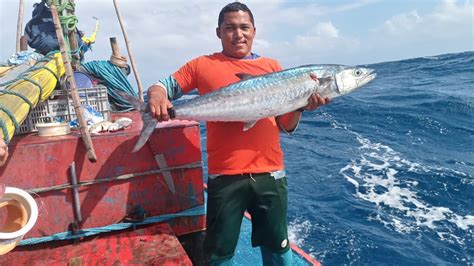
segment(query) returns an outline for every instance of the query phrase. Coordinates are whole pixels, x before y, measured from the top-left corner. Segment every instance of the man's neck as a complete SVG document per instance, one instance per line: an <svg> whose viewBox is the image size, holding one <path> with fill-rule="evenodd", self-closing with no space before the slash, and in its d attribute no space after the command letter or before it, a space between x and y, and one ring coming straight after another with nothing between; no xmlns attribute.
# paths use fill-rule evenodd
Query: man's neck
<svg viewBox="0 0 474 266"><path fill-rule="evenodd" d="M245 60L250 59L255 59L260 57L259 55L252 52L248 55L243 57L235 57L228 55L223 52L222 53L222 54L228 57L234 58L237 59L241 59Z"/></svg>

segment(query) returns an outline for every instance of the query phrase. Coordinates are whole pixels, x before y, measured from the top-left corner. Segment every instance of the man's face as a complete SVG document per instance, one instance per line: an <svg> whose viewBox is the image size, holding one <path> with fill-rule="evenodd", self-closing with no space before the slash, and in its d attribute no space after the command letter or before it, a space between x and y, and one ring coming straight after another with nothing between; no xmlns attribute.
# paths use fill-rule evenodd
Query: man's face
<svg viewBox="0 0 474 266"><path fill-rule="evenodd" d="M217 35L221 40L222 45L223 49L223 53L227 56L238 58L242 58L251 54L252 43L256 33L256 30L251 21L250 17L248 13L243 11L234 12L226 13L223 21L216 30Z"/></svg>

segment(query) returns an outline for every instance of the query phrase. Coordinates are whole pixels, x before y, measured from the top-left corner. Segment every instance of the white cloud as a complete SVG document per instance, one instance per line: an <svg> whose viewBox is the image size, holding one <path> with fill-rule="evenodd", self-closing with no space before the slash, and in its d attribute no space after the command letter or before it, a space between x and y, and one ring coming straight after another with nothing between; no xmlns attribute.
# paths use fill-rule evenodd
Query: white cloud
<svg viewBox="0 0 474 266"><path fill-rule="evenodd" d="M401 14L395 16L389 20L386 21L383 26L375 30L375 32L382 32L391 34L395 35L398 34L402 34L408 31L412 31L412 30L416 29L417 24L422 23L422 19L416 10L407 13Z"/></svg>
<svg viewBox="0 0 474 266"><path fill-rule="evenodd" d="M409 12L396 15L386 21L382 26L373 30L377 34L383 33L394 34L406 34L415 32L418 33L422 32L433 35L438 35L446 32L436 32L441 29L453 32L460 32L465 28L471 26L472 28L474 5L467 1L463 4L457 5L457 1L450 1L446 0L437 6L433 12L425 15L419 15L418 11L414 10ZM457 29L453 27L457 25Z"/></svg>
<svg viewBox="0 0 474 266"><path fill-rule="evenodd" d="M341 59L360 49L360 44L358 40L345 37L340 35L340 31L329 21L318 23L312 28L301 34L295 36L288 40L280 42L269 42L269 49L265 53L280 60L284 67L291 67L299 65L315 63L345 63Z"/></svg>
<svg viewBox="0 0 474 266"><path fill-rule="evenodd" d="M431 11L429 5L423 4L424 9L411 8L396 15L383 2L372 0L324 2L324 5L308 1L258 1L250 0L245 2L252 10L256 19L257 35L254 45L254 51L262 55L279 59L285 68L310 63L332 63L359 64L446 53L473 50L473 1L446 1L434 3ZM215 35L218 14L224 3L220 1L184 1L118 0L119 6L143 82L147 85L170 73L191 58L221 50L220 42ZM86 54L86 60L106 60L111 55L109 37L113 36L117 37L122 53L126 55L126 49L113 5L112 1L76 0L79 19L79 28L89 34L94 27L93 15L100 19L101 25L93 51ZM6 60L14 51L18 2L13 0L0 0L0 22L2 26L0 33L0 61ZM32 10L31 4L40 0L26 0L24 24L28 21ZM377 18L388 17L377 26L371 18L373 10L382 11ZM403 5L399 5L398 9L403 11Z"/></svg>
<svg viewBox="0 0 474 266"><path fill-rule="evenodd" d="M473 16L474 4L469 1L462 3L455 1L443 1L434 8L432 12L423 14L417 10L413 10L405 13L394 15L380 26L373 29L368 39L368 43L376 52L377 48L381 52L375 54L380 56L382 52L390 51L391 58L385 57L380 60L392 60L411 57L464 51L469 50L474 50L473 41Z"/></svg>
<svg viewBox="0 0 474 266"><path fill-rule="evenodd" d="M316 34L322 37L333 38L338 38L339 36L339 30L330 22L321 22L316 25Z"/></svg>

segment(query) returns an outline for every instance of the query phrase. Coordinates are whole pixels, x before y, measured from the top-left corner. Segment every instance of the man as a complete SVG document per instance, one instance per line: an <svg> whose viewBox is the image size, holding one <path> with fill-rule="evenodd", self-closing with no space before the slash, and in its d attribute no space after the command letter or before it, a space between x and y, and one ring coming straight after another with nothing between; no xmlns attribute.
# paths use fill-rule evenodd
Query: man
<svg viewBox="0 0 474 266"><path fill-rule="evenodd" d="M2 138L1 140L0 138L0 167L4 165L8 157L8 147Z"/></svg>
<svg viewBox="0 0 474 266"><path fill-rule="evenodd" d="M252 128L243 132L243 122L206 122L207 134L208 168L209 173L208 186L208 198L207 231L204 246L210 265L231 265L239 234L244 211L248 210L252 217L252 246L260 246L264 265L290 265L291 259L287 230L287 183L284 171L283 154L280 147L279 131L290 132L294 131L298 124L303 110L298 110L281 116L262 119ZM220 12L216 33L222 44L222 52L196 58L190 61L173 74L148 89L149 105L154 116L160 121L170 119L167 109L173 107L170 101L195 88L202 95L238 81L236 73L244 73L258 75L281 70L281 67L277 61L252 53L252 45L256 32L253 15L246 5L235 2L225 6ZM304 110L313 110L330 100L313 94Z"/></svg>

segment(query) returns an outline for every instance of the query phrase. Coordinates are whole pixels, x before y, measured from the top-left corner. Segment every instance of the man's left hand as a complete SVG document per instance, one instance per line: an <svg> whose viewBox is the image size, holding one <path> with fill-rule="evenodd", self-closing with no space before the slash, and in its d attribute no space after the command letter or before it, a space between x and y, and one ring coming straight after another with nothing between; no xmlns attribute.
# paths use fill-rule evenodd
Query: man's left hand
<svg viewBox="0 0 474 266"><path fill-rule="evenodd" d="M329 103L331 98L327 97L324 98L319 95L319 94L315 93L311 95L308 100L308 104L304 107L302 108L306 111L311 111L316 109L323 105L325 105Z"/></svg>

